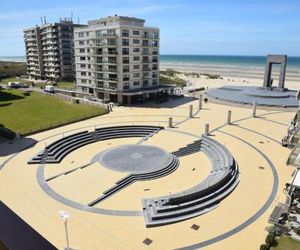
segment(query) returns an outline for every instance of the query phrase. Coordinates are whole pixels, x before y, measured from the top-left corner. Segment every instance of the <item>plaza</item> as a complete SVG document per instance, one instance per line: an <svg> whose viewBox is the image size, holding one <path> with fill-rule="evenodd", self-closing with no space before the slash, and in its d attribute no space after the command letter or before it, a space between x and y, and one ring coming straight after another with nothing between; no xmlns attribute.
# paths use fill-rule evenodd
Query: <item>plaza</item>
<svg viewBox="0 0 300 250"><path fill-rule="evenodd" d="M61 249L65 247L64 227L57 211L64 210L71 214L68 224L70 247L74 249L110 249L114 248L131 249L151 248L156 249L198 249L202 247L206 249L258 249L267 234L265 230L269 216L278 201L284 201L285 195L282 191L286 182L290 181L293 169L285 166L290 150L281 146L281 140L287 129L288 124L294 116L294 111L280 108L264 109L257 107L256 116L252 118L252 109L247 106L228 106L211 102L203 103L200 111L198 96L175 99L163 104L132 107L115 107L111 113L30 136L0 148L0 172L2 201L57 248ZM216 165L203 150L195 150L188 145L196 145L205 138L219 147L222 157L226 151L238 166L236 184L228 194L209 209L189 217L149 227L144 208L153 199L153 206L158 198L174 199L189 190L193 190L213 174L214 166L221 166L216 158ZM81 147L74 148L61 157L58 150L43 155L45 148L50 148L57 143L67 139L79 133L86 133ZM111 133L106 133L106 137L98 138L111 128L125 128L132 128L129 136L125 136L124 130L113 137ZM108 191L113 189L127 176L134 176L133 181L101 199ZM206 124L209 124L209 136L204 136ZM231 121L228 125L227 114L231 110ZM173 126L169 128L169 116L173 119ZM190 105L193 105L193 113L190 117ZM143 164L143 157L151 161ZM210 186L208 181L201 190ZM146 169L139 169L138 165L143 165ZM224 158L225 164L231 164ZM190 201L194 203L198 196ZM170 165L167 172L162 172ZM150 176L158 171L158 175ZM120 156L119 161L114 155ZM35 158L36 162L30 162Z"/></svg>

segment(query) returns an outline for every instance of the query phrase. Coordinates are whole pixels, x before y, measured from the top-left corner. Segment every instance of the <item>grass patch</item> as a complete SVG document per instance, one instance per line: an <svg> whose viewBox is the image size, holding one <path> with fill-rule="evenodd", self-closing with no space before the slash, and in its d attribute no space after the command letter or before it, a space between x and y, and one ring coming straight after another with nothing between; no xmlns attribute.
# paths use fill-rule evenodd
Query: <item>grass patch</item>
<svg viewBox="0 0 300 250"><path fill-rule="evenodd" d="M201 78L199 77L204 76L208 79L223 79L223 77L217 74L200 73L191 72L193 73L185 73L183 74L188 77Z"/></svg>
<svg viewBox="0 0 300 250"><path fill-rule="evenodd" d="M10 78L6 78L1 81L1 83L6 84L8 84L8 82L16 82L29 83L27 84L31 83L31 81L24 79L22 79L18 77L8 77Z"/></svg>
<svg viewBox="0 0 300 250"><path fill-rule="evenodd" d="M30 96L24 96L22 91L16 90L4 90L0 92L0 111L1 123L7 128L11 130L22 134L26 134L45 129L69 123L93 116L102 115L108 112L104 109L99 107L76 104L62 100L53 96L44 95L40 93L32 92L31 91Z"/></svg>
<svg viewBox="0 0 300 250"><path fill-rule="evenodd" d="M56 86L56 87L60 89L71 90L75 88L75 82L71 81L72 82L66 81L61 81L57 83Z"/></svg>
<svg viewBox="0 0 300 250"><path fill-rule="evenodd" d="M299 250L300 248L300 242L293 239L287 236L282 236L277 240L276 240L278 243L278 245L269 249L273 250Z"/></svg>
<svg viewBox="0 0 300 250"><path fill-rule="evenodd" d="M160 84L176 84L177 87L182 87L186 86L186 81L178 77L177 74L179 74L179 72L169 69L165 70L167 71L160 71Z"/></svg>

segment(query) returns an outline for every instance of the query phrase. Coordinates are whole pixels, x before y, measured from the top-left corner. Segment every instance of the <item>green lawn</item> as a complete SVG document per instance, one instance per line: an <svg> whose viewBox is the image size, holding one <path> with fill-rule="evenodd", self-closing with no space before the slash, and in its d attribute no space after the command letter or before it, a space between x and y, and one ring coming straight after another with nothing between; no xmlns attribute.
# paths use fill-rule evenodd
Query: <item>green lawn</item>
<svg viewBox="0 0 300 250"><path fill-rule="evenodd" d="M10 130L24 134L58 125L67 123L88 117L105 114L107 111L99 107L95 107L67 102L52 96L45 95L31 91L30 96L23 96L23 92L18 90L4 90L0 92L0 123Z"/></svg>
<svg viewBox="0 0 300 250"><path fill-rule="evenodd" d="M271 247L271 250L300 250L300 242L294 240L287 236L283 236L278 239L280 240L277 240L278 244L276 247Z"/></svg>
<svg viewBox="0 0 300 250"><path fill-rule="evenodd" d="M5 84L7 84L9 82L19 82L26 83L30 83L30 81L28 80L23 79L14 77L12 77L3 79L2 80L0 83Z"/></svg>
<svg viewBox="0 0 300 250"><path fill-rule="evenodd" d="M59 82L58 82L56 86L57 88L69 90L74 89L75 85L75 82L61 81Z"/></svg>

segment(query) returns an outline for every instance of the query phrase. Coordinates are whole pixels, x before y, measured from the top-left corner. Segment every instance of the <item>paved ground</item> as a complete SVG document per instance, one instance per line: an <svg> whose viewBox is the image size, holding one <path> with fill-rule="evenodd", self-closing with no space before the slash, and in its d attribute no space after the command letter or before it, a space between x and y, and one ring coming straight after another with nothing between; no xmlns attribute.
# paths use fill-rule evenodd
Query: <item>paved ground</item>
<svg viewBox="0 0 300 250"><path fill-rule="evenodd" d="M198 100L186 99L181 103L177 100L161 108L151 107L118 107L110 114L34 135L22 141L7 145L1 144L0 151L0 197L8 206L31 226L61 250L64 246L64 224L58 216L58 211L63 209L72 213L68 223L71 247L75 249L141 249L150 247L155 249L194 248L206 246L205 249L258 249L266 235L265 230L269 214L278 201L283 201L285 196L282 191L286 182L290 181L293 170L285 165L290 150L281 147L280 143L294 112L258 110L258 118L251 118L251 109L234 106L226 106L212 103L204 104L203 109L192 118L188 119L189 105L193 103L195 112L198 106ZM98 210L121 211L121 213L101 214L79 210L52 197L41 188L37 179L41 169L38 165L27 165L27 160L52 142L66 135L87 129L92 131L97 127L106 126L136 124L167 126L169 116L173 116L175 128L163 130L142 143L142 145L156 146L172 153L197 139L204 131L205 124L209 123L213 138L226 146L237 161L241 172L239 186L215 210L199 217L162 227L146 228L142 214L134 213L130 215L130 211L141 211L141 199L173 193L192 187L203 180L210 173L210 163L203 153L191 155L180 158L180 165L176 171L166 177L154 180L136 182L95 206ZM49 188L62 197L76 203L85 205L101 195L103 191L113 186L116 181L126 176L126 173L105 168L96 162L82 169L78 168L88 163L99 152L122 145L138 144L141 138L127 138L100 142L83 147L71 153L59 164L48 164L43 167L43 176L45 180L54 176L59 176L51 181L46 182ZM233 125L224 125L228 109L232 110ZM148 238L152 243L148 246L142 242ZM196 231L190 227L195 224L201 227ZM68 175L61 174L72 169L77 169ZM28 148L18 153L21 146Z"/></svg>

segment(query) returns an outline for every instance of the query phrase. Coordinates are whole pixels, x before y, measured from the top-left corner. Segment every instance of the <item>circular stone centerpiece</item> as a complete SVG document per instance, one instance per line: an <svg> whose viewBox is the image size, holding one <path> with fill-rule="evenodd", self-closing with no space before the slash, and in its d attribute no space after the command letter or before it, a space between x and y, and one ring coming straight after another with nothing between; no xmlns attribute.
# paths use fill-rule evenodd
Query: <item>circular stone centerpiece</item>
<svg viewBox="0 0 300 250"><path fill-rule="evenodd" d="M154 172L158 170L162 169L168 166L172 162L173 156L169 153L164 150L157 147L152 146L138 145L123 145L104 151L99 158L99 161L103 166L116 171L127 172L133 174L145 173Z"/></svg>

